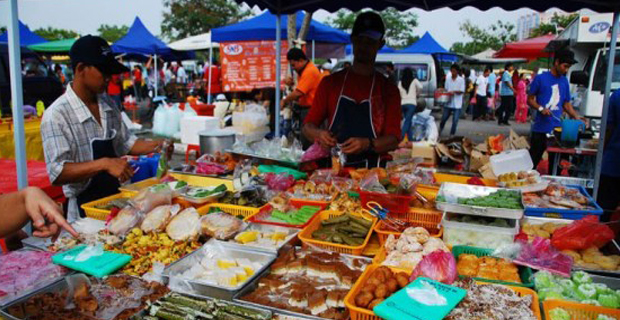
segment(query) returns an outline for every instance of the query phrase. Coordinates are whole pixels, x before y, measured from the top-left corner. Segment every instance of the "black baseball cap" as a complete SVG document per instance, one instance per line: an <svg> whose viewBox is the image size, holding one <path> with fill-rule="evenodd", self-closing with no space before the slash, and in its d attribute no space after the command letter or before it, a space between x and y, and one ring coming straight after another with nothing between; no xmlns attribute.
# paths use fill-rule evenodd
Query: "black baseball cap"
<svg viewBox="0 0 620 320"><path fill-rule="evenodd" d="M97 67L101 72L108 75L124 73L129 71L129 69L115 59L114 55L108 43L102 38L97 36L87 35L78 39L72 46L69 52L70 57L74 66L80 62Z"/></svg>
<svg viewBox="0 0 620 320"><path fill-rule="evenodd" d="M351 36L366 36L376 40L380 40L384 37L385 33L385 25L380 15L375 12L371 11L367 11L359 14L356 18L352 31Z"/></svg>
<svg viewBox="0 0 620 320"><path fill-rule="evenodd" d="M555 53L555 60L559 60L561 64L562 63L575 64L579 62L575 59L573 52L567 49L561 49Z"/></svg>

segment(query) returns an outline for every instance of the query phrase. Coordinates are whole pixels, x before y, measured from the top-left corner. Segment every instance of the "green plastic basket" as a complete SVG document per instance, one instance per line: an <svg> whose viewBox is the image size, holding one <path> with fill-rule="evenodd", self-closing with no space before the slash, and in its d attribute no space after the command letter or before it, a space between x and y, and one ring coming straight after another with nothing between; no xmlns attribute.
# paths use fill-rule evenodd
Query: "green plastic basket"
<svg viewBox="0 0 620 320"><path fill-rule="evenodd" d="M533 288L534 284L532 274L533 276L532 270L528 267L521 266L517 266L519 270L519 275L521 279L522 283L506 282L507 281L494 280L483 278L474 277L474 279L486 282L499 284L506 285ZM480 257L491 256L494 250L488 249L475 247L465 246L455 246L451 249L456 261L458 262L458 257L462 254L471 254ZM459 275L460 279L461 278L465 277Z"/></svg>

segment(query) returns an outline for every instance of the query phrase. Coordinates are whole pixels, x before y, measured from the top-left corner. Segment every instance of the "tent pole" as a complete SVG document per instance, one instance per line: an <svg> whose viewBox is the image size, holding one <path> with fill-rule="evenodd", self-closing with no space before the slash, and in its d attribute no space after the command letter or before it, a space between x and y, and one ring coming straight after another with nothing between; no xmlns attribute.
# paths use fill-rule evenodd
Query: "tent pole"
<svg viewBox="0 0 620 320"><path fill-rule="evenodd" d="M17 0L9 0L10 19L8 26L8 38L9 60L10 77L11 81L12 112L14 129L15 151L15 158L16 164L18 189L22 189L28 186L25 144L25 137L23 107L23 95L21 65L21 57L18 18L18 5Z"/></svg>
<svg viewBox="0 0 620 320"><path fill-rule="evenodd" d="M208 76L207 103L210 104L211 104L212 99L211 96L211 85L212 77L211 79L212 71L211 73L212 65L212 42L210 38L209 40L209 63Z"/></svg>
<svg viewBox="0 0 620 320"><path fill-rule="evenodd" d="M315 63L315 40L312 40L312 62Z"/></svg>
<svg viewBox="0 0 620 320"><path fill-rule="evenodd" d="M153 98L157 97L158 95L158 69L157 58L157 54L155 54L154 57L154 73L155 85L154 83L155 90Z"/></svg>
<svg viewBox="0 0 620 320"><path fill-rule="evenodd" d="M275 137L280 137L280 107L281 89L280 85L281 71L281 13L278 11L276 21L276 61L275 92Z"/></svg>
<svg viewBox="0 0 620 320"><path fill-rule="evenodd" d="M603 108L601 118L601 123L595 170L594 193L593 195L595 200L597 198L599 187L603 154L605 143L605 138L607 127L607 122L610 100L611 85L616 51L617 41L619 30L619 25L620 11L615 11L613 17L613 27L611 36L611 40L609 52L605 86Z"/></svg>

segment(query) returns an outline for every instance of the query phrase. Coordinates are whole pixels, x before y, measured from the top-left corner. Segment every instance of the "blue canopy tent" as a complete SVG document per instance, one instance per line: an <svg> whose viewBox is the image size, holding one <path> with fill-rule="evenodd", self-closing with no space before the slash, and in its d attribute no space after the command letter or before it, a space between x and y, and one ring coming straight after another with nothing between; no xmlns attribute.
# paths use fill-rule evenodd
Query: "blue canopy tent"
<svg viewBox="0 0 620 320"><path fill-rule="evenodd" d="M135 55L154 56L155 70L157 70L157 62L158 58L168 61L189 59L194 57L194 53L190 51L182 52L176 51L170 48L162 41L153 35L144 25L140 19L136 17L132 25L125 36L114 43L111 47L113 52L122 54ZM158 74L155 71L155 95L157 95L157 78Z"/></svg>
<svg viewBox="0 0 620 320"><path fill-rule="evenodd" d="M425 32L425 34L417 41L411 45L407 47L397 51L397 53L425 53L429 54L436 53L447 53L448 51L439 44L432 36L429 32Z"/></svg>
<svg viewBox="0 0 620 320"><path fill-rule="evenodd" d="M212 29L212 40L216 42L237 41L266 40L276 40L277 20L277 16L267 12L250 19L242 21L232 25ZM349 34L338 29L326 25L312 19L307 36L307 41L312 41L330 43L341 43L346 44L350 43L350 38ZM286 28L287 20L287 16L281 16L280 21L282 39L287 39L287 33ZM302 11L296 14L296 31L299 32L305 15Z"/></svg>
<svg viewBox="0 0 620 320"><path fill-rule="evenodd" d="M380 49L378 53L397 53L398 50L391 48L386 45ZM347 45L345 48L345 52L347 56L352 54L352 45Z"/></svg>
<svg viewBox="0 0 620 320"><path fill-rule="evenodd" d="M20 44L22 46L27 46L47 42L44 38L33 32L23 23L20 20L18 24L19 28ZM8 43L8 31L0 35L0 43Z"/></svg>
<svg viewBox="0 0 620 320"><path fill-rule="evenodd" d="M281 52L281 39L287 39L287 16L277 16L269 12L265 12L260 15L250 19L242 21L232 25L212 29L212 41L219 42L263 40L272 40L276 41L276 52ZM312 41L313 50L312 51L314 56L314 42L327 43L346 44L350 43L350 35L343 31L323 24L311 19L306 41ZM296 32L298 33L302 25L305 14L302 12L296 12ZM276 113L276 124L275 133L279 134L279 113ZM280 86L276 85L276 100L279 101L280 93ZM276 68L276 79L280 79L280 68ZM280 65L280 55L276 55L276 64ZM210 77L210 69L209 70L209 79Z"/></svg>

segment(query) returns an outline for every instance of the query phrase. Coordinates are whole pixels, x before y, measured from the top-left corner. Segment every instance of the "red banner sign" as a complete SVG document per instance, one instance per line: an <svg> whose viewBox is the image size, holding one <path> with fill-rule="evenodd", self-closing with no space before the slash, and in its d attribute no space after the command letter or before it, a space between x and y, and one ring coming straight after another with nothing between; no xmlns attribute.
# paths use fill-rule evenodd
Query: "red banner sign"
<svg viewBox="0 0 620 320"><path fill-rule="evenodd" d="M223 91L228 92L250 91L257 88L275 87L275 53L276 55L275 41L244 41L240 42L226 42L220 43L220 49L222 72L222 81ZM281 80L284 80L288 63L286 59L286 54L288 50L288 46L286 41L282 41L281 56L282 54L281 67Z"/></svg>

